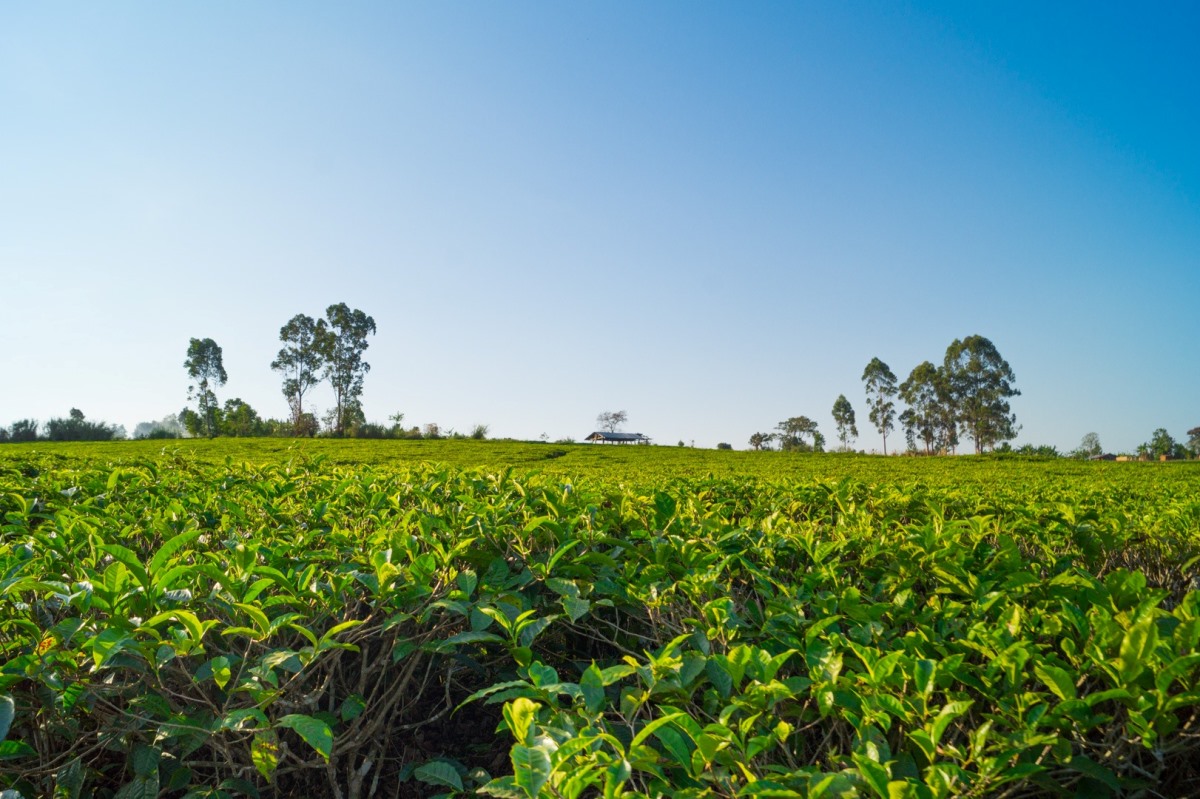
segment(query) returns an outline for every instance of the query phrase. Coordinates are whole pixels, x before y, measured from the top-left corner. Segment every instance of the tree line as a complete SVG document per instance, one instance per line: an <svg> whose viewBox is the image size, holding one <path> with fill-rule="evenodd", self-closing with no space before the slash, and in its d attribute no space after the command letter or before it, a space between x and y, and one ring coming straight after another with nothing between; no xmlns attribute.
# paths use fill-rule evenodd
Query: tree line
<svg viewBox="0 0 1200 799"><path fill-rule="evenodd" d="M387 425L367 422L361 403L365 377L372 367L363 357L369 345L368 336L376 334L376 320L362 311L341 303L327 307L324 318L314 318L303 313L295 315L280 328L279 339L283 346L269 366L281 376L281 390L291 412L288 420L262 419L248 404L236 398L220 404L214 390L227 382L222 349L213 339L191 339L184 364L189 378L188 397L195 407L186 407L179 415L179 423L193 436L313 436L322 433L336 437L430 439L447 437L485 439L489 426L476 423L467 435L443 430L435 423L405 428L403 413L392 414ZM311 405L311 390L326 383L332 392L333 405L320 420Z"/></svg>
<svg viewBox="0 0 1200 799"><path fill-rule="evenodd" d="M280 328L281 349L269 366L283 377L281 389L291 411L288 420L264 419L240 397L220 403L215 391L228 382L221 348L212 338L190 339L184 364L189 379L188 400L196 404L160 421L138 424L133 438L172 438L182 436L311 436L319 434L373 438L487 438L488 425L476 424L469 434L444 433L436 423L404 428L404 414L393 414L388 425L367 423L361 404L364 380L371 366L362 358L368 347L367 336L377 333L374 318L341 302L327 307L324 319L298 313ZM902 383L887 364L876 356L866 365L862 376L869 421L881 435L885 455L889 436L900 424L910 453L955 454L963 436L972 440L976 454L992 451L1059 456L1056 448L1026 446L1014 451L1009 443L1020 431L1008 400L1019 395L1011 367L988 338L976 334L951 342L939 366L927 360L914 367ZM109 440L127 437L123 427L85 419L83 412L73 407L68 417L52 419L44 425L27 418L0 429L0 442ZM773 432L752 433L748 443L754 449L824 452L826 440L814 420L802 414L779 422ZM1149 441L1137 447L1139 457L1200 457L1200 426L1187 431L1187 444L1178 442L1163 428L1155 430ZM855 410L844 394L839 394L831 410L840 448L845 452L859 435ZM331 387L334 405L320 421L306 400L312 389L324 382ZM1094 457L1103 454L1097 434L1089 432L1071 456ZM628 418L626 411L605 412L596 418L601 430L617 430ZM896 399L908 406L897 412Z"/></svg>
<svg viewBox="0 0 1200 799"><path fill-rule="evenodd" d="M990 340L977 334L951 342L939 366L927 360L913 368L906 380L900 383L889 365L876 356L867 364L862 375L869 420L883 438L883 453L887 455L887 442L898 421L903 429L909 451L930 454L956 453L962 436L971 439L978 455L1014 438L1019 430L1008 399L1018 395L1013 371ZM775 441L784 450L823 451L826 442L815 421L804 415L779 421L774 432L755 432L748 441L754 449L770 448ZM858 435L855 410L843 393L835 400L832 413L841 447L844 451ZM897 414L896 398L908 406Z"/></svg>
<svg viewBox="0 0 1200 799"><path fill-rule="evenodd" d="M315 435L319 428L316 416L304 409L304 396L316 385L326 381L333 391L334 405L326 419L328 429L336 436L344 436L351 425L365 421L360 400L365 375L371 367L362 357L368 346L367 336L376 333L375 320L363 312L341 303L327 307L325 319L315 319L305 314L297 314L280 329L280 339L283 345L270 367L283 376L282 390L291 412L293 435ZM221 347L211 338L191 338L184 366L191 381L187 397L197 405L181 412L180 421L191 434L213 437L221 432L219 418L222 414L214 389L228 382ZM245 403L225 409L224 417L241 412L246 418Z"/></svg>

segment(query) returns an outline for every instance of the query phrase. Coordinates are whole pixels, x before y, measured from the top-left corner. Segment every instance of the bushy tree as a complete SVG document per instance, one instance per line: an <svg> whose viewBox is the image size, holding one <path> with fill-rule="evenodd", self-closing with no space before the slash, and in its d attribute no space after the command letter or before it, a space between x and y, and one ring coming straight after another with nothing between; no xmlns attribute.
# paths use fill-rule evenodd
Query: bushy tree
<svg viewBox="0 0 1200 799"><path fill-rule="evenodd" d="M887 364L875 356L865 369L862 378L865 388L869 410L869 419L880 433L883 440L883 453L887 455L887 435L893 429L896 416L895 405L890 399L897 394L896 377Z"/></svg>
<svg viewBox="0 0 1200 799"><path fill-rule="evenodd" d="M1003 444L997 447L995 451L1010 451L1020 455L1053 458L1062 456L1054 445L1041 445L1025 444L1015 449L1014 450L1008 442L1004 442Z"/></svg>
<svg viewBox="0 0 1200 799"><path fill-rule="evenodd" d="M218 433L217 420L219 407L213 386L223 386L227 381L227 374L223 366L222 349L210 338L201 339L191 338L184 366L192 381L188 393L189 399L197 401L197 413L204 433L211 438ZM200 434L197 430L194 434Z"/></svg>
<svg viewBox="0 0 1200 799"><path fill-rule="evenodd" d="M39 423L33 419L23 419L15 421L10 427L9 430L8 440L14 443L29 442L33 442L39 439L38 431L39 427Z"/></svg>
<svg viewBox="0 0 1200 799"><path fill-rule="evenodd" d="M1000 355L993 343L983 336L973 335L961 340L955 340L947 349L944 362L945 377L954 403L959 428L973 440L977 454L993 447L999 442L1014 439L1019 429L1007 399L1021 394L1013 385L1015 379L1012 369Z"/></svg>
<svg viewBox="0 0 1200 799"><path fill-rule="evenodd" d="M356 410L361 414L360 398L362 393L365 374L370 371L370 365L361 358L368 346L367 336L377 332L374 319L360 310L350 308L344 303L328 306L326 313L328 333L322 337L321 353L324 376L334 390L335 406L333 410L331 427L335 435L343 437L355 420L354 415Z"/></svg>
<svg viewBox="0 0 1200 799"><path fill-rule="evenodd" d="M832 412L838 437L843 451L848 450L848 442L858 436L855 413L853 407L844 395L839 395L832 408Z"/></svg>
<svg viewBox="0 0 1200 799"><path fill-rule="evenodd" d="M184 407L177 416L178 421L186 432L188 436L201 436L207 434L207 430L205 418L189 407ZM215 417L220 412L218 408L213 410L211 416Z"/></svg>
<svg viewBox="0 0 1200 799"><path fill-rule="evenodd" d="M46 439L53 441L90 441L111 440L118 437L118 427L100 422L88 421L82 411L72 407L67 418L52 418L46 424Z"/></svg>
<svg viewBox="0 0 1200 799"><path fill-rule="evenodd" d="M770 449L770 442L775 438L774 434L761 432L757 432L751 435L748 442L753 449L757 450Z"/></svg>
<svg viewBox="0 0 1200 799"><path fill-rule="evenodd" d="M250 405L239 398L226 400L221 416L219 428L222 435L234 437L251 437L264 435L265 431L264 423L259 415Z"/></svg>
<svg viewBox="0 0 1200 799"><path fill-rule="evenodd" d="M909 376L899 387L899 396L908 406L900 415L900 421L904 428L909 450L916 450L918 441L922 442L926 454L933 454L949 447L956 426L949 393L943 375L930 361L924 361L913 369Z"/></svg>
<svg viewBox="0 0 1200 799"><path fill-rule="evenodd" d="M1200 425L1187 431L1188 438L1187 447L1193 457L1200 457Z"/></svg>
<svg viewBox="0 0 1200 799"><path fill-rule="evenodd" d="M779 431L778 438L782 449L786 451L821 451L824 438L819 432L817 423L805 416L797 416L782 421L776 426ZM810 438L807 442L804 437Z"/></svg>
<svg viewBox="0 0 1200 799"><path fill-rule="evenodd" d="M1155 458L1163 456L1175 456L1177 445L1175 441L1165 428L1158 428L1152 434L1150 441L1144 445L1146 453Z"/></svg>

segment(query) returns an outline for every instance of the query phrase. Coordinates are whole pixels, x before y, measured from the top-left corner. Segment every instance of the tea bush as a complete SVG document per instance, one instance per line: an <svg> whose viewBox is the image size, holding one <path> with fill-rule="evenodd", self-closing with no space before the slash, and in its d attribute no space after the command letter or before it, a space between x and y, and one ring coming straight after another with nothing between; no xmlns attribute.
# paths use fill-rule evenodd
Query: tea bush
<svg viewBox="0 0 1200 799"><path fill-rule="evenodd" d="M10 447L0 457L0 780L11 797L389 796L478 793L506 797L605 795L883 797L1193 795L1200 791L1200 584L1200 473L1188 464L1079 464L863 458L640 448L568 448L467 442L310 442L307 448L123 445Z"/></svg>

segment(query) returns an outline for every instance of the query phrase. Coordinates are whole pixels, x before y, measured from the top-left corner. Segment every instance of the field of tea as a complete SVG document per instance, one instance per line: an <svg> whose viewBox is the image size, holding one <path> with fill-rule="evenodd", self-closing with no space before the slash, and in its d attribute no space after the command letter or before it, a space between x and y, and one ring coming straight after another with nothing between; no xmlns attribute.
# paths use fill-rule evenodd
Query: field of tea
<svg viewBox="0 0 1200 799"><path fill-rule="evenodd" d="M1200 796L1200 464L897 458L461 441L215 441L3 446L0 450L0 786L2 797L377 797L481 794L503 796L915 797Z"/></svg>

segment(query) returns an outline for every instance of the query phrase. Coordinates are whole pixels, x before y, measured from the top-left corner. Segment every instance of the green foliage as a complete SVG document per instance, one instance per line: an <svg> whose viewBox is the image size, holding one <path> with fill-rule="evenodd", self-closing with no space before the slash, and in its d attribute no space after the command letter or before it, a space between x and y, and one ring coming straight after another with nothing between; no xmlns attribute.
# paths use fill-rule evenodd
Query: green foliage
<svg viewBox="0 0 1200 799"><path fill-rule="evenodd" d="M1120 464L990 459L895 459L680 449L566 446L550 461L544 445L459 441L218 441L165 451L159 442L5 447L0 464L0 787L30 796L369 795L420 790L500 796L1014 796L1193 795L1200 744L1200 594L1193 578L1200 551L1200 474L1192 464Z"/></svg>

